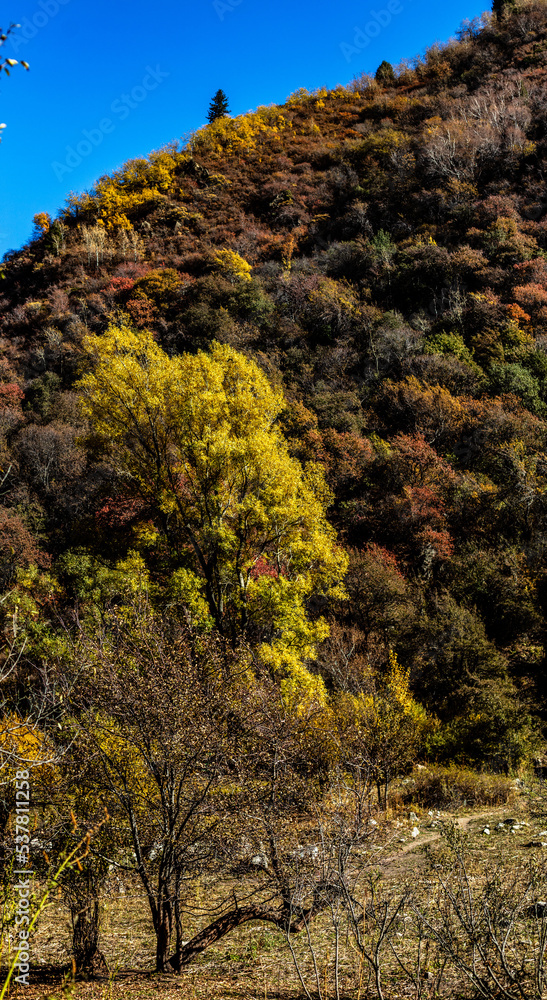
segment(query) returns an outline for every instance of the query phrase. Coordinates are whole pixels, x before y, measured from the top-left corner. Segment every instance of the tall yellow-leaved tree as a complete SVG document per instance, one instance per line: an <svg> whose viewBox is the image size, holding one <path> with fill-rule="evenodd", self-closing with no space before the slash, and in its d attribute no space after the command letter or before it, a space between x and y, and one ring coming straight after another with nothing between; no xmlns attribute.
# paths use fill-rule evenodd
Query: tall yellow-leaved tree
<svg viewBox="0 0 547 1000"><path fill-rule="evenodd" d="M209 353L168 357L148 332L113 326L104 335L86 337L85 346L90 366L79 382L83 408L91 423L94 439L101 441L134 490L155 511L158 528L168 540L176 567L171 580L171 596L195 608L200 605L223 635L235 639L245 636L259 652L261 659L283 678L285 697L299 701L304 693L324 700L323 682L308 673L304 662L313 656L316 643L329 632L324 620L310 621L306 606L311 594L342 596L347 561L325 516L331 497L320 468L314 464L304 468L290 454L275 420L285 403L256 364L227 345L213 344Z"/></svg>

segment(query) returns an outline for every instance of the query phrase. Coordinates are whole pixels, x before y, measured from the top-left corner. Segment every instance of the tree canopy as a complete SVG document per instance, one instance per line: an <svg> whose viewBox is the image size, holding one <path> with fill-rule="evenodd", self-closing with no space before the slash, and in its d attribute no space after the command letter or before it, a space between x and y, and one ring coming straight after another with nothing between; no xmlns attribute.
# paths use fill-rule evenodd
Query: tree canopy
<svg viewBox="0 0 547 1000"><path fill-rule="evenodd" d="M169 584L172 602L186 602L206 627L208 622L232 640L246 634L259 649L261 659L286 676L287 693L305 685L321 695L322 681L310 677L301 662L313 655L315 643L329 631L323 620L310 621L305 605L311 595L340 596L347 562L325 514L332 497L319 466L310 462L304 467L290 453L276 421L284 406L282 394L271 386L258 365L227 345L213 344L210 352L169 358L147 331L134 331L126 326L112 326L103 336L88 336L84 344L92 365L79 382L84 411L95 434L129 485L155 518L156 530L167 539L174 568Z"/></svg>

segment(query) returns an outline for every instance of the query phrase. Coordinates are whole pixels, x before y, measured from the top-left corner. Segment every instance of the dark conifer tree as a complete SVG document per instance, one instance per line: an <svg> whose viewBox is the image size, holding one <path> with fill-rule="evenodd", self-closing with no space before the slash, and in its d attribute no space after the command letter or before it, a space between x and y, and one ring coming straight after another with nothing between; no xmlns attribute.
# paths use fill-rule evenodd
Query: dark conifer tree
<svg viewBox="0 0 547 1000"><path fill-rule="evenodd" d="M228 100L226 95L222 89L219 89L215 94L211 101L207 116L209 124L217 119L225 116L229 113Z"/></svg>
<svg viewBox="0 0 547 1000"><path fill-rule="evenodd" d="M502 21L505 15L510 13L515 10L516 5L515 0L493 0L492 6L492 10L498 21Z"/></svg>
<svg viewBox="0 0 547 1000"><path fill-rule="evenodd" d="M384 60L379 66L376 72L375 77L377 82L383 85L388 85L395 82L395 74L392 65L388 61Z"/></svg>

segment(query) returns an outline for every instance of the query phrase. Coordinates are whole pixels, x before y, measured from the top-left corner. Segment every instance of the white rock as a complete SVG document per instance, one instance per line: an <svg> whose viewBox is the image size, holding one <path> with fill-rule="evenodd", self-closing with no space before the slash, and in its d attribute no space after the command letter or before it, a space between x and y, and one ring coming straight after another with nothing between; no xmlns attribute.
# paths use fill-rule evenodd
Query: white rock
<svg viewBox="0 0 547 1000"><path fill-rule="evenodd" d="M420 832L419 828L415 826L414 826L411 831L411 835L414 839L419 836Z"/></svg>
<svg viewBox="0 0 547 1000"><path fill-rule="evenodd" d="M369 825L374 826L378 825L377 821L373 819L370 819L369 821Z"/></svg>
<svg viewBox="0 0 547 1000"><path fill-rule="evenodd" d="M485 827L482 832L483 832L484 835L490 835L491 830L487 827Z"/></svg>

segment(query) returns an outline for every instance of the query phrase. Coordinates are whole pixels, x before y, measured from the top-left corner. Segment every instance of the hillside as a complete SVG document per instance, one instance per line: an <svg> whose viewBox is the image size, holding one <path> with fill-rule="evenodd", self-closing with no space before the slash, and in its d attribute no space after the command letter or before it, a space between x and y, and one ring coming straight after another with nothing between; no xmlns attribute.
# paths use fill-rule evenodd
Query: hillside
<svg viewBox="0 0 547 1000"><path fill-rule="evenodd" d="M37 215L35 239L4 259L1 286L1 440L0 577L7 625L12 623L14 602L34 623L29 655L41 662L63 615L113 605L117 592L102 588L103 575L139 553L161 605L178 558L169 547L162 519L86 430L77 382L88 368L84 339L116 326L150 331L169 358L225 344L255 361L287 402L278 419L293 458L322 464L334 497L327 514L350 558L346 599L333 594L308 600L308 614L330 621L330 635L311 650L306 667L332 691L357 691L364 670L384 677L394 657L409 672L412 695L439 724L419 754L510 770L540 747L547 718L546 654L547 544L547 209L544 168L547 151L547 6L529 4L501 23L489 17L461 28L457 39L377 80L362 76L346 87L293 94L285 104L215 121L188 139L128 163L84 194L70 195L57 220Z"/></svg>

